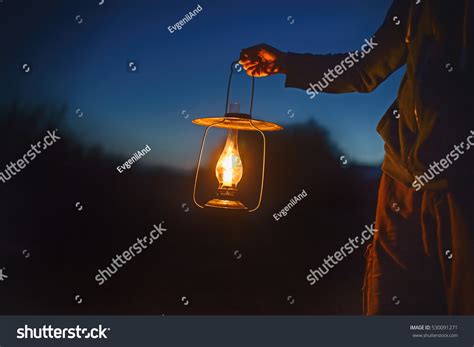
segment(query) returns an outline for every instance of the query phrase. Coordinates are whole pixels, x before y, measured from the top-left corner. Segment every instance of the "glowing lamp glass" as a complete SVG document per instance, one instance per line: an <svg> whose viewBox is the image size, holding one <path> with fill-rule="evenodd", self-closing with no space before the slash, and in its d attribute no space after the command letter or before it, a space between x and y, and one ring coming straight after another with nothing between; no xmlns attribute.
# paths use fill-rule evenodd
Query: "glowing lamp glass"
<svg viewBox="0 0 474 347"><path fill-rule="evenodd" d="M236 189L243 175L243 167L238 148L238 130L230 129L228 130L227 139L224 148L217 163L215 171L216 177L219 182L219 189Z"/></svg>

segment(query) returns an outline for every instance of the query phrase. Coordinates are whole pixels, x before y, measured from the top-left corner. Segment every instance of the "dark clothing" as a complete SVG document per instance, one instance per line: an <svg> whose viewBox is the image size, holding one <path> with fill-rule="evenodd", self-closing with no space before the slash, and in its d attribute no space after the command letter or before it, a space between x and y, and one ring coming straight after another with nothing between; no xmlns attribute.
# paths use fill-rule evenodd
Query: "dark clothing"
<svg viewBox="0 0 474 347"><path fill-rule="evenodd" d="M385 141L385 156L382 168L384 173L380 187L376 221L379 231L373 242L368 258L366 282L366 314L446 313L457 314L474 314L474 257L474 234L472 192L473 167L474 148L474 86L472 82L474 62L472 43L473 24L471 0L421 0L418 5L415 0L395 0L379 30L374 35L370 51L343 54L321 55L288 53L286 86L304 89L313 98L320 92L336 93L372 91L394 71L406 64L406 72L402 79L397 98L378 124L377 130ZM399 212L390 211L394 203L401 207ZM349 54L358 60L354 63L349 62ZM442 167L437 163L433 172L434 161L441 162ZM448 259L447 250L452 253L452 259Z"/></svg>
<svg viewBox="0 0 474 347"><path fill-rule="evenodd" d="M376 219L376 231L372 244L367 250L367 265L364 286L364 313L369 315L380 314L416 315L443 314L474 314L474 258L473 245L474 215L471 206L474 190L471 188L459 195L443 190L416 192L412 189L394 180L390 176L383 174L380 185Z"/></svg>
<svg viewBox="0 0 474 347"><path fill-rule="evenodd" d="M358 61L351 68L344 62L345 70L324 88L324 93L371 92L394 71L406 64L406 72L402 80L397 99L383 117L378 125L377 130L385 141L385 157L382 170L399 181L411 186L415 176L423 173L434 160L440 160L453 150L453 146L465 139L474 128L474 89L471 81L474 64L471 41L473 26L471 19L474 6L468 6L470 0L423 0L417 6L415 0L396 0L392 5L383 24L372 39L378 44L361 58L362 52L356 57ZM348 54L319 55L288 53L286 86L308 90L309 86L323 80L324 73L334 68L347 58ZM440 175L423 187L433 189L447 187L447 175ZM467 166L472 173L472 165Z"/></svg>

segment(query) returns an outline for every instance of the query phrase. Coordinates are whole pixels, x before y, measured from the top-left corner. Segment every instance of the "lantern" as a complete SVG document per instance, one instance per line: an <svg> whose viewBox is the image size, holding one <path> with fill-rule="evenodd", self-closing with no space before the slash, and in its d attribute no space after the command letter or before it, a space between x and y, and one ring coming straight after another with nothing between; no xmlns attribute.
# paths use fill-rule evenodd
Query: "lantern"
<svg viewBox="0 0 474 347"><path fill-rule="evenodd" d="M240 113L238 109L229 109L229 98L233 69L235 62L231 63L231 69L228 82L226 104L224 116L199 118L192 121L195 124L206 127L204 133L198 158L193 191L193 199L195 204L200 208L209 207L239 210L245 210L252 212L259 208L262 200L265 174L265 164L266 140L264 132L269 131L278 131L283 129L280 125L265 121L252 118L252 112L254 92L254 77L252 77L252 84L249 114ZM248 208L241 202L237 200L236 194L238 190L237 187L245 171L240 155L238 145L238 130L249 131L257 131L262 137L262 171L260 188L260 192L257 204L254 208ZM215 173L218 182L217 197L208 201L204 206L196 200L196 190L203 151L207 135L211 128L223 128L228 129L226 141L222 152L216 164Z"/></svg>

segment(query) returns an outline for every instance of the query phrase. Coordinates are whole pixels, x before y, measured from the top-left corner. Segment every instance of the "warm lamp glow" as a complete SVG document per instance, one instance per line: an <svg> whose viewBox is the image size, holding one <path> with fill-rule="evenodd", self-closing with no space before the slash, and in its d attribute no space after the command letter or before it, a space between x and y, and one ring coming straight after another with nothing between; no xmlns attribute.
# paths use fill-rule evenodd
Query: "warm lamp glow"
<svg viewBox="0 0 474 347"><path fill-rule="evenodd" d="M238 130L233 129L229 129L225 146L217 163L215 172L217 179L219 182L219 189L236 189L237 185L241 180L243 173L243 167L238 148Z"/></svg>

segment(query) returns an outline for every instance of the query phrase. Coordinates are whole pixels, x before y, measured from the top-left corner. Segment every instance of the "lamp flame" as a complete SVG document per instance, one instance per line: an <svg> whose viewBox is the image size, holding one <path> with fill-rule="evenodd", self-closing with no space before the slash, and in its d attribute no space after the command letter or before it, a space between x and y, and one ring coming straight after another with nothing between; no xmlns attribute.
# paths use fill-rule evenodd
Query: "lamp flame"
<svg viewBox="0 0 474 347"><path fill-rule="evenodd" d="M217 163L215 172L219 185L220 189L225 188L236 189L237 184L239 183L243 175L243 167L238 148L238 131L234 129L230 129L229 128L225 146L221 154Z"/></svg>

